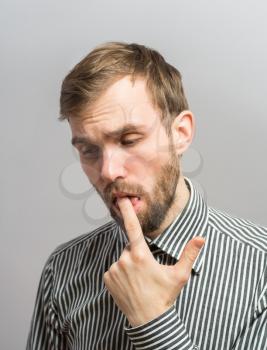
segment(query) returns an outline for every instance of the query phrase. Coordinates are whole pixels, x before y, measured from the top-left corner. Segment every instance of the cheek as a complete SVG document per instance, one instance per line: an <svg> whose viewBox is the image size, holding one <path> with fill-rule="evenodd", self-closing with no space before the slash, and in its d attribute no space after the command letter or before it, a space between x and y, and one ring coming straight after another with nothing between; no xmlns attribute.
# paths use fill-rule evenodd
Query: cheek
<svg viewBox="0 0 267 350"><path fill-rule="evenodd" d="M132 156L130 155L127 160L126 165L127 169L131 169L131 171L139 172L144 173L149 173L156 176L156 172L160 170L162 166L168 161L169 157L169 149L165 147L158 145L156 148L155 145L146 145L146 147L141 148Z"/></svg>
<svg viewBox="0 0 267 350"><path fill-rule="evenodd" d="M152 136L148 141L141 145L141 147L137 149L137 152L135 153L136 157L141 164L149 170L154 171L158 171L164 163L165 164L168 160L170 155L169 144L169 140L163 132L159 132Z"/></svg>
<svg viewBox="0 0 267 350"><path fill-rule="evenodd" d="M128 177L134 182L139 184L144 187L145 190L150 191L153 187L156 177L160 173L163 162L163 160L155 154L153 155L147 153L143 153L143 155L139 156L129 157L125 165L127 172Z"/></svg>

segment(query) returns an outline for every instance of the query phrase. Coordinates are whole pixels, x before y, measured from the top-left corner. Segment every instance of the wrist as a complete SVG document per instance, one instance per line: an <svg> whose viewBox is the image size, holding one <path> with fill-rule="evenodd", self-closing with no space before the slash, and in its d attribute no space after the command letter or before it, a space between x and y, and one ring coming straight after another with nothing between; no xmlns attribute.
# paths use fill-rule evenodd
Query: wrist
<svg viewBox="0 0 267 350"><path fill-rule="evenodd" d="M144 313L144 310L133 316L131 316L127 317L128 320L132 328L133 327L137 327L145 324L155 319L165 313L172 305L168 305L170 306L166 306L163 308L155 308Z"/></svg>

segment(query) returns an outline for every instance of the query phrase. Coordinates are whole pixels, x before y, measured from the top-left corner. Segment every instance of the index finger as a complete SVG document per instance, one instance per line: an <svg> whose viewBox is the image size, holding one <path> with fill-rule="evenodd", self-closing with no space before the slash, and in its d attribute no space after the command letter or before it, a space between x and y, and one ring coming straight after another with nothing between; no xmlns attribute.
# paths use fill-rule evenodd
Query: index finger
<svg viewBox="0 0 267 350"><path fill-rule="evenodd" d="M118 205L120 209L124 223L124 224L129 241L130 245L130 247L136 246L137 244L144 243L146 244L145 238L144 238L141 226L137 216L131 202L129 198L125 197L121 198L118 198Z"/></svg>

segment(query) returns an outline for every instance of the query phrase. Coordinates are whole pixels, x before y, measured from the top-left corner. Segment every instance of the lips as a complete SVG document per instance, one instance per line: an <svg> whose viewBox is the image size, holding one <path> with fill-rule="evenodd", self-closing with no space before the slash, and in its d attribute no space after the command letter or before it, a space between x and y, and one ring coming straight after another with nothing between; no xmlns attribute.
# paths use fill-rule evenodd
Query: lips
<svg viewBox="0 0 267 350"><path fill-rule="evenodd" d="M133 206L135 206L138 201L140 201L141 198L140 197L138 194L128 193L123 192L120 192L113 194L112 198L112 202L118 209L118 198L122 198L127 197L131 200Z"/></svg>

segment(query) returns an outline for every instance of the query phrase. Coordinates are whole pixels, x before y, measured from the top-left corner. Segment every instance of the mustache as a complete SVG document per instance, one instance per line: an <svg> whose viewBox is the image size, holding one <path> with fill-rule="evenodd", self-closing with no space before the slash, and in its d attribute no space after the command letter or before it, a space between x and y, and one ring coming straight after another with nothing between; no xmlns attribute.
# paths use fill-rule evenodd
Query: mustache
<svg viewBox="0 0 267 350"><path fill-rule="evenodd" d="M116 182L108 185L106 187L103 192L104 199L109 203L113 202L112 201L112 196L114 192L123 192L137 194L140 196L145 194L144 190L143 190L142 186L135 184L128 184L120 182Z"/></svg>

